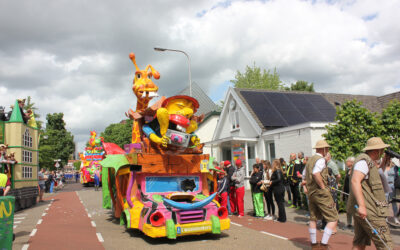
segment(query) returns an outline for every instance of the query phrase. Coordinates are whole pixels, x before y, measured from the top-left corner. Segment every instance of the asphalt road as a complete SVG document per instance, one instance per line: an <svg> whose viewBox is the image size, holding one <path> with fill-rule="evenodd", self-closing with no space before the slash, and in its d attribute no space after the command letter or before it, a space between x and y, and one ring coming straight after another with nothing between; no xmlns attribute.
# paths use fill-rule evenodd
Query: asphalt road
<svg viewBox="0 0 400 250"><path fill-rule="evenodd" d="M96 237L105 249L208 249L309 249L308 245L307 233L298 239L294 239L286 234L292 229L290 225L302 226L300 230L304 233L307 229L303 224L295 221L284 224L268 222L247 216L241 219L235 217L231 217L233 222L230 229L225 231L220 235L209 234L198 236L188 236L180 237L175 240L171 240L164 238L153 239L145 235L138 230L127 229L123 226L119 225L119 221L113 218L110 210L103 209L101 205L102 201L101 191L94 191L94 187L84 187L80 184L70 183L64 189L52 194L45 194L46 202L38 204L31 208L20 211L16 213L14 223L16 238L13 245L13 249L29 249L29 247L35 245L35 240L40 240L33 235L40 233L40 229L44 228L37 223L44 223L54 217L48 216L47 213L52 207L52 203L51 198L55 200L54 204L57 204L59 194L69 192L69 196L75 198L75 196L80 199L83 206L82 212L88 217L87 224L95 228ZM56 235L60 237L53 236L47 240L55 242L51 248L58 249L62 245L64 241L78 242L78 239ZM301 217L298 212L294 213L288 209L288 219ZM398 242L398 230L393 230L392 234L394 242ZM350 249L351 245L347 239L343 244L344 249ZM277 233L270 233L266 232L266 228L274 229ZM73 249L86 249L86 246L79 246ZM246 205L246 211L250 213L251 207ZM251 203L246 195L246 204L252 204ZM351 232L347 232L347 238L351 238ZM75 225L70 225L72 231ZM53 229L57 231L57 226ZM279 226L283 230L278 230Z"/></svg>

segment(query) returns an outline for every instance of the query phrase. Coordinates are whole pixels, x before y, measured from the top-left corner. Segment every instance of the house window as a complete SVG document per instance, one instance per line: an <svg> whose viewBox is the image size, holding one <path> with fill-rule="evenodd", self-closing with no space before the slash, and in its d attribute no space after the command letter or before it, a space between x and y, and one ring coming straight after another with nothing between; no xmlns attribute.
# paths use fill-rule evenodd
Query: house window
<svg viewBox="0 0 400 250"><path fill-rule="evenodd" d="M32 163L33 161L32 152L30 151L23 150L23 162Z"/></svg>
<svg viewBox="0 0 400 250"><path fill-rule="evenodd" d="M237 110L233 111L230 112L231 126L232 124L231 130L236 130L240 128L239 119L239 111Z"/></svg>
<svg viewBox="0 0 400 250"><path fill-rule="evenodd" d="M276 157L275 150L275 146L274 142L265 142L265 146L266 150L267 160L271 161L272 162Z"/></svg>
<svg viewBox="0 0 400 250"><path fill-rule="evenodd" d="M22 166L22 178L27 179L31 179L32 177L32 169L34 168L27 166Z"/></svg>
<svg viewBox="0 0 400 250"><path fill-rule="evenodd" d="M33 145L33 140L28 129L26 129L24 134L23 137L23 143L25 147L30 147L30 149Z"/></svg>

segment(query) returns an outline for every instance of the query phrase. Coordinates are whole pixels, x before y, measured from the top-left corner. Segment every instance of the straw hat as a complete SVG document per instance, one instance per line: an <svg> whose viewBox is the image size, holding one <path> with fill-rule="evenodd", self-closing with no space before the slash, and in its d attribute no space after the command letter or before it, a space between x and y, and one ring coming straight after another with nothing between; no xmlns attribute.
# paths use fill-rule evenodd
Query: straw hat
<svg viewBox="0 0 400 250"><path fill-rule="evenodd" d="M362 151L375 150L379 149L383 149L389 147L390 145L384 143L380 137L373 137L369 139L368 140L366 146Z"/></svg>
<svg viewBox="0 0 400 250"><path fill-rule="evenodd" d="M323 148L328 148L332 147L326 142L327 141L323 139L318 141L317 142L314 148L314 149Z"/></svg>

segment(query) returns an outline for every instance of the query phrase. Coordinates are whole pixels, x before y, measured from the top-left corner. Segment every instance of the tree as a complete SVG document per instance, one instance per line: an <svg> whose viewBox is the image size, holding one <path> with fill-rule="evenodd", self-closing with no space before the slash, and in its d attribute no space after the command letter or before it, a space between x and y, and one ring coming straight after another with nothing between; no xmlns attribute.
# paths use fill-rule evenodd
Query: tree
<svg viewBox="0 0 400 250"><path fill-rule="evenodd" d="M331 147L330 151L334 159L344 161L347 157L359 154L369 138L375 136L379 136L381 133L381 128L375 113L372 113L367 109L361 106L361 102L357 102L355 99L344 103L343 105L337 108L337 113L335 119L336 124L326 126L327 132L324 136Z"/></svg>
<svg viewBox="0 0 400 250"><path fill-rule="evenodd" d="M111 124L108 126L106 128L100 135L104 138L104 142L111 142L116 144L123 148L124 145L127 144L131 143L132 129L133 120L127 120L121 123Z"/></svg>
<svg viewBox="0 0 400 250"><path fill-rule="evenodd" d="M76 170L80 170L81 162L82 161L75 161L73 164L73 165L75 169Z"/></svg>
<svg viewBox="0 0 400 250"><path fill-rule="evenodd" d="M292 85L289 87L285 87L285 90L292 91L300 91L315 92L314 87L314 83L309 84L307 81L300 81L302 80L298 81L294 84L290 84Z"/></svg>
<svg viewBox="0 0 400 250"><path fill-rule="evenodd" d="M61 165L66 165L70 156L75 150L74 136L70 132L65 129L65 123L63 119L63 113L56 113L52 114L47 114L46 119L47 119L46 128L41 136L39 151L40 149L39 160L39 164L43 167L54 169L54 159L61 159Z"/></svg>
<svg viewBox="0 0 400 250"><path fill-rule="evenodd" d="M264 69L261 71L260 67L256 67L255 62L252 67L246 66L246 69L244 73L239 72L238 70L235 76L235 80L230 80L234 85L234 87L239 88L265 89L275 90L279 90L283 89L283 86L279 76L275 68L273 72L269 70Z"/></svg>
<svg viewBox="0 0 400 250"><path fill-rule="evenodd" d="M32 102L32 100L31 96L28 96L26 99L27 102L26 103L24 106L24 112L27 112L29 109L32 110L35 119L38 127L40 131L42 128L42 124L43 122L39 120L40 116L39 112L38 114L38 110L35 106L35 103Z"/></svg>
<svg viewBox="0 0 400 250"><path fill-rule="evenodd" d="M382 127L382 138L384 142L391 145L390 149L396 152L400 152L400 102L397 100L395 100L390 102L388 106L382 111L380 118L380 123Z"/></svg>

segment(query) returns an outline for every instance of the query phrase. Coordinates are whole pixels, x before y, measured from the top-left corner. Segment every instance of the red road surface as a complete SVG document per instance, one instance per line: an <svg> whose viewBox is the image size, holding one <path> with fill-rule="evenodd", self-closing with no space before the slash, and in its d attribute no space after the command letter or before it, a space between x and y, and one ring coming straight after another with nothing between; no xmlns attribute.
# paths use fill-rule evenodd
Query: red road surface
<svg viewBox="0 0 400 250"><path fill-rule="evenodd" d="M59 250L64 249L104 249L103 245L98 240L95 227L92 226L91 221L83 205L75 192L65 192L54 196L54 201L47 211L44 212L48 213L44 216L43 215L41 224L37 225L37 232L29 241L29 249L36 249L40 250L47 249L55 249Z"/></svg>

